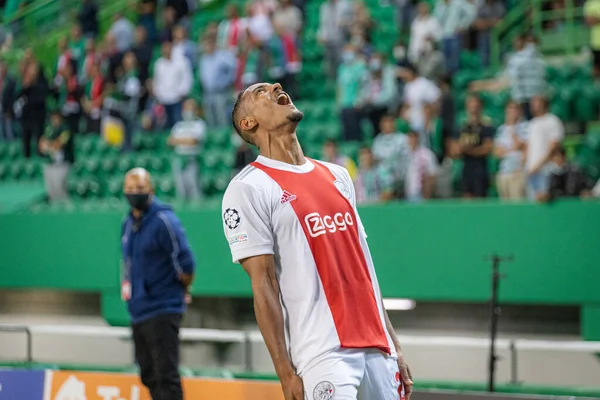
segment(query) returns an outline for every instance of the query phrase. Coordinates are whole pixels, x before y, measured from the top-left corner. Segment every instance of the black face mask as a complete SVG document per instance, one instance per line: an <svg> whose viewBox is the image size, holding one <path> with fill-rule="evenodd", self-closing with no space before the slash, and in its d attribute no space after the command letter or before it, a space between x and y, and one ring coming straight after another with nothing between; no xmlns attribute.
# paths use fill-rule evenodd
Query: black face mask
<svg viewBox="0 0 600 400"><path fill-rule="evenodd" d="M128 194L126 192L125 196L131 207L141 211L146 211L149 206L150 193Z"/></svg>

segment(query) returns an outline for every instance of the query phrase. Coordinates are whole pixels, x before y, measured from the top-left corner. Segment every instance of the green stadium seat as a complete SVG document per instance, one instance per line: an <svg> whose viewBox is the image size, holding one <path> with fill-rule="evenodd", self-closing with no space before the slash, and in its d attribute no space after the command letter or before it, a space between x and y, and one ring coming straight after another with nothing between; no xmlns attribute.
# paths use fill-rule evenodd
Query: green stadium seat
<svg viewBox="0 0 600 400"><path fill-rule="evenodd" d="M175 194L175 190L174 183L171 177L163 177L159 179L157 179L157 182L156 187L159 194L162 198L165 198L165 196L174 196Z"/></svg>
<svg viewBox="0 0 600 400"><path fill-rule="evenodd" d="M23 175L24 171L24 166L23 162L19 161L14 161L10 166L10 172L9 172L11 179L16 180L17 180Z"/></svg>
<svg viewBox="0 0 600 400"><path fill-rule="evenodd" d="M26 162L25 162L24 166L23 175L28 179L35 179L40 177L41 175L41 171L42 171L40 163L38 161L30 160Z"/></svg>
<svg viewBox="0 0 600 400"><path fill-rule="evenodd" d="M115 157L107 156L102 159L101 164L101 169L102 173L106 175L110 175L116 170L117 164L117 160Z"/></svg>
<svg viewBox="0 0 600 400"><path fill-rule="evenodd" d="M8 144L5 142L0 142L0 161L7 155L8 151Z"/></svg>
<svg viewBox="0 0 600 400"><path fill-rule="evenodd" d="M12 142L8 144L7 156L9 159L13 159L13 160L21 156L22 152L22 148L21 144L15 141Z"/></svg>
<svg viewBox="0 0 600 400"><path fill-rule="evenodd" d="M7 165L8 164L0 163L0 180L3 180L8 177L9 173L9 169Z"/></svg>
<svg viewBox="0 0 600 400"><path fill-rule="evenodd" d="M84 173L87 174L91 175L95 175L99 172L100 168L100 158L96 157L91 157L83 161L83 165Z"/></svg>
<svg viewBox="0 0 600 400"><path fill-rule="evenodd" d="M124 179L123 177L114 177L116 178L111 178L107 183L107 195L111 197L115 197L118 198L122 196L122 194Z"/></svg>

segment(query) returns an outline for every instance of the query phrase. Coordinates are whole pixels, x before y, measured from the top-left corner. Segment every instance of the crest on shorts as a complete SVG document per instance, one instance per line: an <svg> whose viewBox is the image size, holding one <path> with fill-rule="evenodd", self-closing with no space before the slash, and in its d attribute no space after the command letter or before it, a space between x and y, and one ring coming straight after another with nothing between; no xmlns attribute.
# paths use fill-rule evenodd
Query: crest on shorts
<svg viewBox="0 0 600 400"><path fill-rule="evenodd" d="M329 400L333 398L335 391L335 387L330 381L324 381L317 384L313 392L313 396L314 400Z"/></svg>
<svg viewBox="0 0 600 400"><path fill-rule="evenodd" d="M348 199L350 199L351 196L350 192L351 193L349 189L345 183L339 180L335 180L333 183L341 194Z"/></svg>

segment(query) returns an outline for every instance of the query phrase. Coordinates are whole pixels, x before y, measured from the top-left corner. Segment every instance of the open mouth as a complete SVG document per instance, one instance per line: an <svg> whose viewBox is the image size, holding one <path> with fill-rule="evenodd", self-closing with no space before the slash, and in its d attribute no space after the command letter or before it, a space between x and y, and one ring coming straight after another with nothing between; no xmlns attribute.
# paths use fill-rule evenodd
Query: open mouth
<svg viewBox="0 0 600 400"><path fill-rule="evenodd" d="M282 92L277 96L277 97L276 101L278 105L287 105L291 104L291 100L287 94L288 93Z"/></svg>

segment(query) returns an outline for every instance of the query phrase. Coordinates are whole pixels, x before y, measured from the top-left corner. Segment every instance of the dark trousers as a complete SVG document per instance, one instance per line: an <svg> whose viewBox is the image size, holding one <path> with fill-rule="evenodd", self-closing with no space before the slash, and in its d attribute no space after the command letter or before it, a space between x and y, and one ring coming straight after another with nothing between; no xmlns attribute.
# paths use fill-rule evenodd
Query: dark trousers
<svg viewBox="0 0 600 400"><path fill-rule="evenodd" d="M531 120L533 117L531 109L530 101L529 101L521 103L521 104L523 115L526 120Z"/></svg>
<svg viewBox="0 0 600 400"><path fill-rule="evenodd" d="M176 123L182 120L182 102L178 102L173 104L165 104L164 106L166 118L166 124L165 129L171 129L174 125Z"/></svg>
<svg viewBox="0 0 600 400"><path fill-rule="evenodd" d="M35 147L35 151L39 154L39 150L38 146L40 138L43 134L44 128L44 118L30 118L26 120L21 119L22 134L23 150L25 158L30 158L31 154L31 150L32 140Z"/></svg>
<svg viewBox="0 0 600 400"><path fill-rule="evenodd" d="M149 390L153 400L183 400L183 394L179 372L179 332L182 314L162 314L132 326L135 351L135 356L140 369L140 377L142 382Z"/></svg>
<svg viewBox="0 0 600 400"><path fill-rule="evenodd" d="M343 134L344 141L358 141L362 140L362 132L360 124L361 114L359 110L353 107L346 108L342 108L341 113L341 118Z"/></svg>
<svg viewBox="0 0 600 400"><path fill-rule="evenodd" d="M380 132L380 122L382 118L387 112L387 107L370 106L363 109L363 115L368 119L372 126L374 136Z"/></svg>

